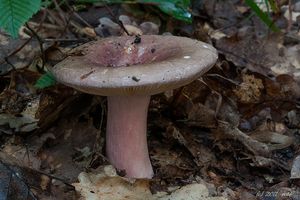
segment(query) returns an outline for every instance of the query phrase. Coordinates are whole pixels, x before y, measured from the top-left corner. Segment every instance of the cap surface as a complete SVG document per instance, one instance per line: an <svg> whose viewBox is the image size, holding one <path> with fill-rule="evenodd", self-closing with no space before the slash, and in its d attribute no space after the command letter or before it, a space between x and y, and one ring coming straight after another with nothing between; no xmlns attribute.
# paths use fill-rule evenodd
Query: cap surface
<svg viewBox="0 0 300 200"><path fill-rule="evenodd" d="M217 51L210 45L199 41L184 37L170 36L145 35L138 37L132 36L112 37L88 43L74 49L68 57L53 67L52 71L57 81L81 91L87 93L106 96L119 95L150 95L163 92L170 89L174 89L187 84L199 77L211 68L217 59Z"/></svg>

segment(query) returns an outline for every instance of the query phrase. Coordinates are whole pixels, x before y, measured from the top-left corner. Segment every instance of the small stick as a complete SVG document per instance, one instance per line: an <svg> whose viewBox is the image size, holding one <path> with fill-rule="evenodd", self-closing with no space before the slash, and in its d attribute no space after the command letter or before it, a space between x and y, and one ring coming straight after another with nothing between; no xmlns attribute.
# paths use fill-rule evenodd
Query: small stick
<svg viewBox="0 0 300 200"><path fill-rule="evenodd" d="M123 24L122 21L118 20L114 13L112 11L107 5L108 4L104 4L104 5L107 10L117 23L124 31L129 37L130 34L129 33Z"/></svg>
<svg viewBox="0 0 300 200"><path fill-rule="evenodd" d="M37 39L39 43L40 49L42 56L42 68L43 70L46 61L44 60L46 60L44 51L43 46L43 42L41 38L39 36L28 24L29 23L25 23L25 25L32 33Z"/></svg>

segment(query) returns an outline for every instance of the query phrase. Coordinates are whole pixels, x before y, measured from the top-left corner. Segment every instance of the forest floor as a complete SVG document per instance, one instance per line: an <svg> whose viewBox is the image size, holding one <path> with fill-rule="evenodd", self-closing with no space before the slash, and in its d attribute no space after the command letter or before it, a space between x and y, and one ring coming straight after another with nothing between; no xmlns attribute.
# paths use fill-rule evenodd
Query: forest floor
<svg viewBox="0 0 300 200"><path fill-rule="evenodd" d="M273 32L241 1L231 1L205 0L194 2L192 7L193 23L189 24L174 19L160 12L154 6L133 4L118 4L105 6L94 4L72 5L56 5L48 9L43 9L22 28L19 39L13 39L3 32L0 32L0 176L0 199L165 199L189 199L214 200L223 199L300 200L300 16L300 1L282 1L277 13L271 13L275 25L282 31ZM106 118L106 98L82 93L60 84L51 85L51 77L45 78L38 84L44 86L49 83L49 87L38 89L34 86L42 74L65 57L66 52L79 45L98 38L125 34L117 22L121 15L131 31L158 34L170 34L192 38L211 44L218 50L219 58L214 67L203 76L190 84L178 89L152 96L148 116L148 142L151 160L155 173L153 180L129 180L117 175L113 167L109 165L104 153ZM140 25L144 22L154 23L145 31Z"/></svg>

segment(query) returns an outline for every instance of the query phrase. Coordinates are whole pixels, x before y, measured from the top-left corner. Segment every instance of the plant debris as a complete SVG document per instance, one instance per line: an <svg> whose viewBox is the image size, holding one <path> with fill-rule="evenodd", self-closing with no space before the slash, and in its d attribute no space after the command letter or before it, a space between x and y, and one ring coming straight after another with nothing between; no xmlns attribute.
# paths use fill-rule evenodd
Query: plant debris
<svg viewBox="0 0 300 200"><path fill-rule="evenodd" d="M268 1L275 3L277 7L266 7L264 3L258 7L267 12L280 32L272 32L259 18L252 14L253 10L242 1L228 1L205 0L193 2L190 10L193 16L193 24L178 21L162 13L154 7L144 4L120 4L106 5L94 3L60 2L52 1L51 5L38 13L19 31L20 39L12 39L5 32L0 33L0 199L147 199L151 200L184 199L210 200L269 199L283 200L288 199L300 199L300 74L300 66L299 1ZM52 66L71 54L84 55L85 50L74 52L73 48L89 41L114 36L137 35L129 46L143 44L139 37L144 34L179 35L197 39L211 44L218 50L219 59L215 66L202 77L184 87L153 96L151 100L149 111L148 137L150 157L155 173L153 180L129 180L118 176L114 168L110 166L105 156L105 136L106 102L105 98L84 94L59 84L53 85L55 81L48 74ZM161 49L156 46L149 48L148 53L155 57ZM138 82L142 77L127 77ZM83 80L94 72L80 76Z"/></svg>

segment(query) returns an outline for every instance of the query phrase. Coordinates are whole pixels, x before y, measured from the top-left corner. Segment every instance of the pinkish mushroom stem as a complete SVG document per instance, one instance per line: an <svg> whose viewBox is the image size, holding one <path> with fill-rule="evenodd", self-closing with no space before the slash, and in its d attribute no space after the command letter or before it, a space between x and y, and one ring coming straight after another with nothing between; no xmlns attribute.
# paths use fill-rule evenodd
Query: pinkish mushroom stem
<svg viewBox="0 0 300 200"><path fill-rule="evenodd" d="M124 170L126 174L126 177L135 178L152 178L153 174L153 171L149 157L147 143L147 113L150 100L150 96L108 96L108 103L107 129L106 138L106 152L110 162L119 170Z"/></svg>

